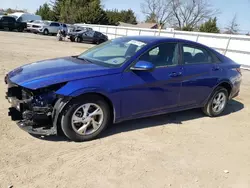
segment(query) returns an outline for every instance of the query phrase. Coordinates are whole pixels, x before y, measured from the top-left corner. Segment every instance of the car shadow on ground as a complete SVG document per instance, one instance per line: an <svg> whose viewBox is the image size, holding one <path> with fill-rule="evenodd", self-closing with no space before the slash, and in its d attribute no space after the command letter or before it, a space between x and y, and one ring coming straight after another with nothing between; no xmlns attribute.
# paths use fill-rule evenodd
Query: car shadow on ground
<svg viewBox="0 0 250 188"><path fill-rule="evenodd" d="M145 118L134 120L132 120L112 125L107 128L101 136L100 138L102 138L110 136L124 132L127 132L146 128L159 126L171 124L179 125L183 124L183 122L195 119L206 117L201 110L202 109L194 109L190 110L185 111L172 113L161 115ZM232 100L228 103L227 107L224 112L221 116L226 116L232 113L234 113L238 112L244 108L244 104L236 100ZM64 136L47 136L43 137L39 136L34 136L37 138L48 141L70 141Z"/></svg>

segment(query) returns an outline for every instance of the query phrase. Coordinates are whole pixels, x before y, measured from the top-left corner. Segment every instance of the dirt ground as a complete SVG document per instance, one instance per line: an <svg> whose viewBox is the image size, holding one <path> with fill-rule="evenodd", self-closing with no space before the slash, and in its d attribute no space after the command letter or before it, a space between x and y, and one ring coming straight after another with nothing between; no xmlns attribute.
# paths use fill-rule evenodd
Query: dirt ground
<svg viewBox="0 0 250 188"><path fill-rule="evenodd" d="M113 188L124 187L149 188L154 187L161 188L165 187L190 188L211 188L228 187L245 188L250 187L250 72L243 71L244 79L239 97L229 103L224 115L218 118L210 118L203 115L199 109L165 115L117 124L109 127L104 136L98 140L82 143L70 142L63 137L54 137L36 138L18 128L16 124L10 120L7 113L9 105L5 99L6 87L4 83L4 75L12 69L18 66L39 60L50 58L78 54L91 45L56 41L54 37L48 37L25 33L0 32L0 110L0 187L29 188L45 187L50 188L56 187L61 188L87 188L96 187Z"/></svg>

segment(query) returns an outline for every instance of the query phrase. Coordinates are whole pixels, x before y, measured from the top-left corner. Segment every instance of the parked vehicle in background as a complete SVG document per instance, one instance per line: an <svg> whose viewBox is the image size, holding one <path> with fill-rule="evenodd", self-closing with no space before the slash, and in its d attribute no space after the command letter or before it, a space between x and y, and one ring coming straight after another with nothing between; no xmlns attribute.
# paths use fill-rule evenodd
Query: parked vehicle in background
<svg viewBox="0 0 250 188"><path fill-rule="evenodd" d="M70 24L67 25L68 29L68 33L74 32L78 32L83 31L94 30L91 28L87 27L83 27L75 25L68 25Z"/></svg>
<svg viewBox="0 0 250 188"><path fill-rule="evenodd" d="M67 26L68 25L57 22L48 21L44 21L40 23L34 23L30 24L33 26L29 27L29 30L34 33L41 33L45 35L50 35L48 34L56 35L58 33L59 29L62 29L66 31L67 33Z"/></svg>
<svg viewBox="0 0 250 188"><path fill-rule="evenodd" d="M42 20L32 20L27 22L27 27L26 31L31 32L33 25L40 24L44 23L43 22Z"/></svg>
<svg viewBox="0 0 250 188"><path fill-rule="evenodd" d="M27 23L18 21L13 17L11 16L0 16L0 29L8 29L9 31L16 30L20 32L23 32L27 27Z"/></svg>
<svg viewBox="0 0 250 188"><path fill-rule="evenodd" d="M100 44L108 40L108 37L105 35L99 32L91 30L82 30L84 31L74 32L68 33L67 38L71 39L69 40L73 42L75 41L76 42L88 42L98 44Z"/></svg>
<svg viewBox="0 0 250 188"><path fill-rule="evenodd" d="M69 139L77 141L84 141L93 139L100 135L109 124L134 119L195 108L201 108L206 115L213 117L221 115L226 107L227 102L239 94L242 77L239 65L227 57L204 45L191 41L181 39L149 36L138 36L134 37L120 37L92 48L79 55L42 61L22 66L6 74L5 81L8 86L7 98L12 105L9 115L15 120L22 129L34 134L52 135L57 133L57 129L61 130Z"/></svg>
<svg viewBox="0 0 250 188"><path fill-rule="evenodd" d="M42 20L41 16L39 15L32 14L28 13L27 13L18 12L14 13L8 15L11 16L15 17L17 21L21 22L25 22L27 23L28 21L35 20Z"/></svg>

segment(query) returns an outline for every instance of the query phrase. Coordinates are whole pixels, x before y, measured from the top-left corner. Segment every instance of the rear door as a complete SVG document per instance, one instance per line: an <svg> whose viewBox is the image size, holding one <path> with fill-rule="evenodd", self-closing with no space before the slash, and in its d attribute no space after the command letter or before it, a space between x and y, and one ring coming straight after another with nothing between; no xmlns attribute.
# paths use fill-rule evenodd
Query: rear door
<svg viewBox="0 0 250 188"><path fill-rule="evenodd" d="M213 87L217 84L220 73L220 69L218 67L218 59L215 58L209 50L199 45L187 44L181 44L182 58L183 71L182 81L182 85L180 93L180 106L199 106L205 101L212 91Z"/></svg>
<svg viewBox="0 0 250 188"><path fill-rule="evenodd" d="M52 22L50 25L49 32L52 33L57 33L60 28L60 24L56 22Z"/></svg>

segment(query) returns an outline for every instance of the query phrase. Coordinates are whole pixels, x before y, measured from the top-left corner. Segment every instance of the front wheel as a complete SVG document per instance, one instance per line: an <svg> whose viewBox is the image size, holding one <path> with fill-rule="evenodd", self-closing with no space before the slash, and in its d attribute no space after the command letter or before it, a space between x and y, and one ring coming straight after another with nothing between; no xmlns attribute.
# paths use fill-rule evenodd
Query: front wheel
<svg viewBox="0 0 250 188"><path fill-rule="evenodd" d="M101 98L93 96L89 96L84 99L76 100L70 104L68 106L64 111L61 121L61 127L65 135L70 139L74 141L86 141L91 140L99 136L102 131L106 128L109 123L110 117L110 112L108 104Z"/></svg>
<svg viewBox="0 0 250 188"><path fill-rule="evenodd" d="M211 97L203 109L203 112L207 115L211 117L216 117L220 115L224 110L226 107L228 100L228 94L229 96L227 89L226 89L223 87L218 87L212 95Z"/></svg>
<svg viewBox="0 0 250 188"><path fill-rule="evenodd" d="M48 35L49 33L48 29L45 29L43 32L44 35Z"/></svg>
<svg viewBox="0 0 250 188"><path fill-rule="evenodd" d="M81 42L81 38L80 37L76 37L75 39L75 43L76 42L80 43Z"/></svg>
<svg viewBox="0 0 250 188"><path fill-rule="evenodd" d="M72 42L76 42L75 41L74 37L70 37L70 41Z"/></svg>

